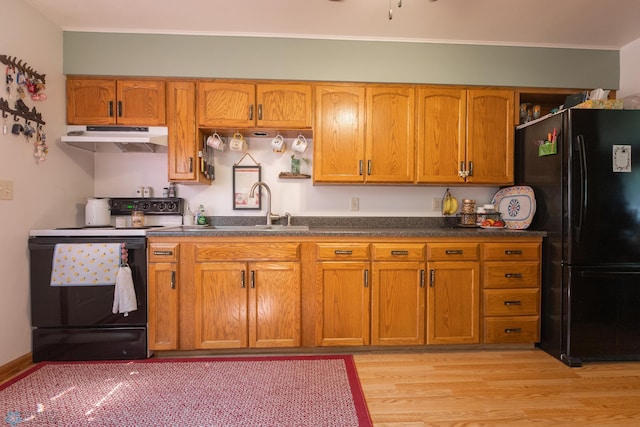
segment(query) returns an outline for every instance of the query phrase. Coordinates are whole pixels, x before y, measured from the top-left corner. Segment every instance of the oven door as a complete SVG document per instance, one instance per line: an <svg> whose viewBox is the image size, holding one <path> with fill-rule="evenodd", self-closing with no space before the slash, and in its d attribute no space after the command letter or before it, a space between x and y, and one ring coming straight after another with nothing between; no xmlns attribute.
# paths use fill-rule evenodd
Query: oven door
<svg viewBox="0 0 640 427"><path fill-rule="evenodd" d="M29 239L30 261L31 313L33 328L70 327L82 327L139 325L144 326L147 321L147 298L146 239L142 237L112 237L33 237ZM132 273L138 308L127 315L112 313L115 286L50 286L54 248L57 243L125 243L128 250L128 262Z"/></svg>

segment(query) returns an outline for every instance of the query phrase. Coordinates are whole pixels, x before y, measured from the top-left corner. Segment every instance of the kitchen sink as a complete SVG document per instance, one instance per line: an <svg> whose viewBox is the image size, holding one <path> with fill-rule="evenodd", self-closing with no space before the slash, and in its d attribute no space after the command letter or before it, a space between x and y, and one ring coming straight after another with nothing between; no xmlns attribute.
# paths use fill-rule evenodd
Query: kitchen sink
<svg viewBox="0 0 640 427"><path fill-rule="evenodd" d="M271 225L263 224L259 225L187 225L180 226L181 230L190 232L205 231L213 231L217 230L224 231L262 231L266 232L273 231L305 231L309 230L309 227L305 225L296 225L290 226L277 224Z"/></svg>

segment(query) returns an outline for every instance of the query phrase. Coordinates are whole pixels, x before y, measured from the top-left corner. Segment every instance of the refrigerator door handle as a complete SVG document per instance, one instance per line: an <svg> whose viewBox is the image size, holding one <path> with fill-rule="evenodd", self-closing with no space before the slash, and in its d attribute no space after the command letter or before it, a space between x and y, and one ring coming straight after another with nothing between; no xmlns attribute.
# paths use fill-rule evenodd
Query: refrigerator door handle
<svg viewBox="0 0 640 427"><path fill-rule="evenodd" d="M579 166L579 176L578 180L580 185L580 190L579 194L580 198L578 210L577 209L578 214L577 223L575 227L575 243L580 243L582 236L582 229L587 210L587 163L584 139L583 135L578 135L576 138Z"/></svg>

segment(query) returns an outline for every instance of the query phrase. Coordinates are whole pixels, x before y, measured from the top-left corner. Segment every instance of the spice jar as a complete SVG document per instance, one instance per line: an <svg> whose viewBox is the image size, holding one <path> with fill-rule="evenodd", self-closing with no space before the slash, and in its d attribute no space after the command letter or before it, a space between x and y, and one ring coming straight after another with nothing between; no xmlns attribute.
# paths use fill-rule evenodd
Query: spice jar
<svg viewBox="0 0 640 427"><path fill-rule="evenodd" d="M140 211L133 211L132 213L132 217L131 221L132 227L139 228L144 227L144 212Z"/></svg>
<svg viewBox="0 0 640 427"><path fill-rule="evenodd" d="M465 226L471 226L476 225L476 201L472 199L462 199L461 218L461 224Z"/></svg>

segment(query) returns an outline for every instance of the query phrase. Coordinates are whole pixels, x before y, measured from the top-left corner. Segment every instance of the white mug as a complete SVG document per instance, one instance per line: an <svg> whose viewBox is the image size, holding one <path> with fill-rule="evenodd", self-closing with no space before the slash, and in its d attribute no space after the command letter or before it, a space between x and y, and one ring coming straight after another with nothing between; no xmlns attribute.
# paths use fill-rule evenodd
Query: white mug
<svg viewBox="0 0 640 427"><path fill-rule="evenodd" d="M243 137L241 133L235 133L229 144L231 150L244 152L247 148L247 146L246 142Z"/></svg>
<svg viewBox="0 0 640 427"><path fill-rule="evenodd" d="M298 137L293 141L292 145L292 149L297 152L299 153L303 153L307 150L308 144L305 137L302 135L298 135Z"/></svg>
<svg viewBox="0 0 640 427"><path fill-rule="evenodd" d="M286 147L283 136L279 134L277 134L271 141L271 146L273 150L273 152L279 153L283 153L285 151Z"/></svg>
<svg viewBox="0 0 640 427"><path fill-rule="evenodd" d="M207 145L215 149L216 150L224 152L226 150L227 146L225 141L223 137L222 137L218 134L214 132L214 134L208 137L207 140Z"/></svg>

